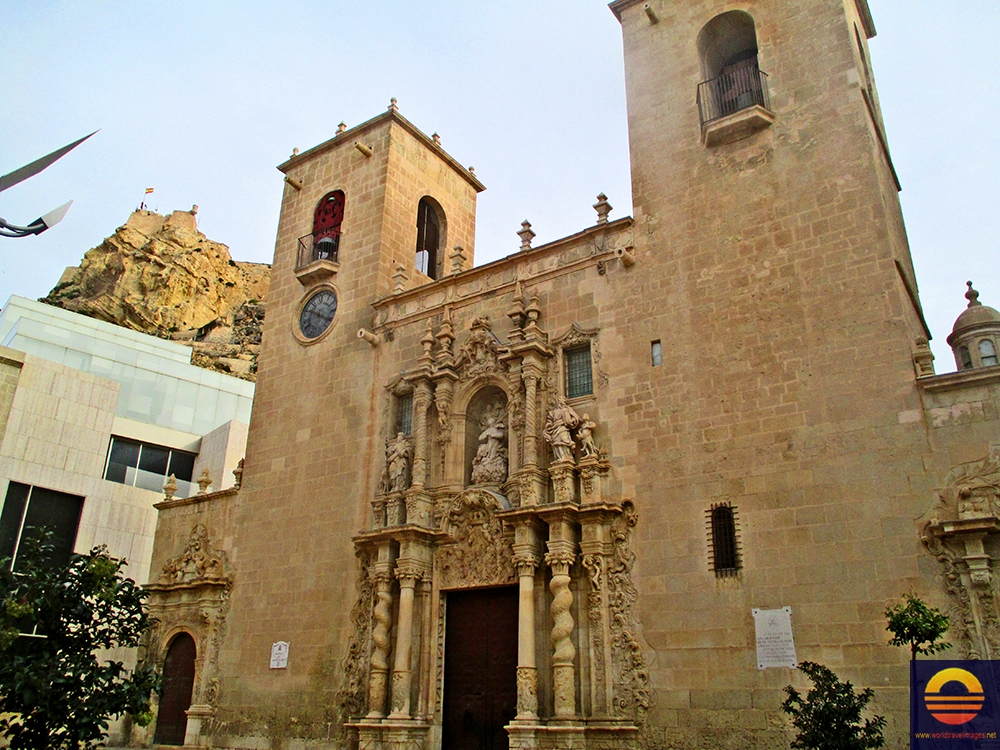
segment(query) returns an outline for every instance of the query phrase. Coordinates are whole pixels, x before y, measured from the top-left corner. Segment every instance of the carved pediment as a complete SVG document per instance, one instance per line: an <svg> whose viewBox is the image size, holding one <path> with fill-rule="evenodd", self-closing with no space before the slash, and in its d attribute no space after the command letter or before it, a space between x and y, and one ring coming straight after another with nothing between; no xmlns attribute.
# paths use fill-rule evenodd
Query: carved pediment
<svg viewBox="0 0 1000 750"><path fill-rule="evenodd" d="M964 520L982 518L1000 518L1000 443L991 446L989 454L981 459L956 465L945 476L944 485L939 491L939 503L923 517L934 525L943 520Z"/></svg>
<svg viewBox="0 0 1000 750"><path fill-rule="evenodd" d="M575 346L590 343L596 336L599 331L597 328L591 329L585 328L574 322L568 328L552 339L552 344L557 347L562 348L571 348Z"/></svg>
<svg viewBox="0 0 1000 750"><path fill-rule="evenodd" d="M230 585L232 580L227 557L224 551L211 549L207 528L202 524L197 524L192 530L187 547L182 554L167 560L156 580L156 585L163 586L197 583L212 583Z"/></svg>
<svg viewBox="0 0 1000 750"><path fill-rule="evenodd" d="M515 580L512 543L496 513L510 509L510 505L504 496L486 489L471 488L458 495L449 505L444 515L442 527L450 541L437 549L438 569L441 574L441 589L496 585L511 583Z"/></svg>
<svg viewBox="0 0 1000 750"><path fill-rule="evenodd" d="M460 372L460 377L463 381L482 376L502 372L503 366L500 362L501 345L499 340L492 331L490 322L488 317L483 316L473 319L470 328L470 335L460 349L456 365Z"/></svg>

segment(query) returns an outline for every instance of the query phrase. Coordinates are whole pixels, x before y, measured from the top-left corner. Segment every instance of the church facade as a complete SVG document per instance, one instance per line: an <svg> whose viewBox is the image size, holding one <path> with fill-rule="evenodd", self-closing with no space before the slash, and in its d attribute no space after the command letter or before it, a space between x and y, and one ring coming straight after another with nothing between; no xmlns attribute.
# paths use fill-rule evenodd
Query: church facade
<svg viewBox="0 0 1000 750"><path fill-rule="evenodd" d="M759 662L754 612L789 611L796 659L822 662L856 685L874 687L891 747L908 746L908 655L887 645L884 609L911 592L950 613L955 656L992 659L1000 648L994 567L1000 551L1000 315L968 293L969 307L952 332L959 372L935 376L867 50L875 31L865 0L617 1L610 5L624 32L634 215L612 220L608 197L597 196L594 225L538 248L526 221L518 253L474 267L477 177L402 116L396 107L283 163L285 184L246 460L236 489L161 502L149 602L157 623L143 657L162 666L169 678L153 734L134 741L228 748L759 748L787 746L788 727L779 709L785 684L804 682L792 667Z"/></svg>

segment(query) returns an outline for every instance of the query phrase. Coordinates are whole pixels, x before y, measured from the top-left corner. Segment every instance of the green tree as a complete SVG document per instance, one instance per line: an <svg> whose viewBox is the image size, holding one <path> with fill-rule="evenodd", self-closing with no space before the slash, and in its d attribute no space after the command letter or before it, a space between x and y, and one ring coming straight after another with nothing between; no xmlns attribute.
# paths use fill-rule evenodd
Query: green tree
<svg viewBox="0 0 1000 750"><path fill-rule="evenodd" d="M780 708L792 717L792 724L799 731L790 746L797 750L866 750L883 747L884 742L882 734L887 721L882 715L862 721L862 713L875 694L869 687L857 694L850 682L842 683L834 672L823 665L811 662L803 662L798 666L812 681L814 686L804 697L792 686L785 687L787 697Z"/></svg>
<svg viewBox="0 0 1000 750"><path fill-rule="evenodd" d="M121 662L98 660L97 650L137 646L149 623L143 607L145 592L120 572L126 561L110 558L105 547L95 548L87 555L74 554L66 565L51 562L52 543L44 536L23 541L14 572L8 559L0 561L0 737L4 737L12 750L95 748L106 732L109 719L128 713L141 725L150 721L150 692L158 687L158 678L152 669L127 670Z"/></svg>
<svg viewBox="0 0 1000 750"><path fill-rule="evenodd" d="M910 594L904 595L905 603L892 607L887 607L885 612L888 622L886 629L893 634L890 645L899 646L909 645L911 650L911 660L916 660L918 654L933 654L951 648L953 644L940 642L941 638L949 628L950 622L948 617L935 608L930 608L920 599Z"/></svg>

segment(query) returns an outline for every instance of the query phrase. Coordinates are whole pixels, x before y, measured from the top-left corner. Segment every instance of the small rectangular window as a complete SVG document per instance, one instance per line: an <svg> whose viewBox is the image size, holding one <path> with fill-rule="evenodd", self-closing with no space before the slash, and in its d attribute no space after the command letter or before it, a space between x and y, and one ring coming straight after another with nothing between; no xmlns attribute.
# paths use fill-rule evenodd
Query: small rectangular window
<svg viewBox="0 0 1000 750"><path fill-rule="evenodd" d="M396 402L396 434L401 433L408 436L412 434L412 424L413 398L412 394L406 394L397 397Z"/></svg>
<svg viewBox="0 0 1000 750"><path fill-rule="evenodd" d="M652 366L655 367L662 365L662 350L660 340L651 342L651 356Z"/></svg>
<svg viewBox="0 0 1000 750"><path fill-rule="evenodd" d="M710 566L717 577L735 576L740 568L739 541L736 522L736 509L729 502L713 505L707 512L707 519L710 560Z"/></svg>
<svg viewBox="0 0 1000 750"><path fill-rule="evenodd" d="M568 399L593 394L593 382L590 345L586 346L565 350L565 392Z"/></svg>

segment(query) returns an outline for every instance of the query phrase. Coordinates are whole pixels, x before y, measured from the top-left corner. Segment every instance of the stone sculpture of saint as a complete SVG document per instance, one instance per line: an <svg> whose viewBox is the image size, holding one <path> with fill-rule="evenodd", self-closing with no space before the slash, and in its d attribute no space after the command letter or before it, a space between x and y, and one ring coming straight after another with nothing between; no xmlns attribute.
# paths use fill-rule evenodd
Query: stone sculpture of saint
<svg viewBox="0 0 1000 750"><path fill-rule="evenodd" d="M593 430L597 425L589 419L589 414L584 413L576 432L576 438L580 445L581 457L597 456L598 450L593 438Z"/></svg>
<svg viewBox="0 0 1000 750"><path fill-rule="evenodd" d="M485 427L478 437L479 445L473 462L472 477L472 484L501 483L507 479L507 450L505 446L507 431L503 418L491 416L487 418Z"/></svg>
<svg viewBox="0 0 1000 750"><path fill-rule="evenodd" d="M551 446L555 461L573 460L573 441L572 432L580 423L580 419L576 412L571 407L567 405L564 398L560 395L556 407L549 411L543 435L545 439Z"/></svg>
<svg viewBox="0 0 1000 750"><path fill-rule="evenodd" d="M387 445L386 459L388 478L388 489L392 492L401 492L408 489L410 481L410 444L404 433L400 432L395 439Z"/></svg>

